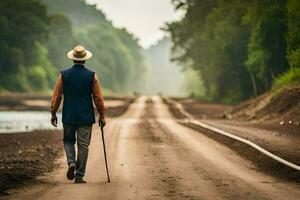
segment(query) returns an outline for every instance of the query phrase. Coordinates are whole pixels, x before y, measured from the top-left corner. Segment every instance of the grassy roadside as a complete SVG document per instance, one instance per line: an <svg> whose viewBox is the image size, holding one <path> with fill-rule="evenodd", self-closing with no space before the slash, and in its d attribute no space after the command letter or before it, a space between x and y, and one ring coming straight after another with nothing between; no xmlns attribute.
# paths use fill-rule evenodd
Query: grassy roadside
<svg viewBox="0 0 300 200"><path fill-rule="evenodd" d="M290 68L287 72L276 79L274 83L273 90L281 90L285 88L288 88L293 87L300 84L300 68Z"/></svg>

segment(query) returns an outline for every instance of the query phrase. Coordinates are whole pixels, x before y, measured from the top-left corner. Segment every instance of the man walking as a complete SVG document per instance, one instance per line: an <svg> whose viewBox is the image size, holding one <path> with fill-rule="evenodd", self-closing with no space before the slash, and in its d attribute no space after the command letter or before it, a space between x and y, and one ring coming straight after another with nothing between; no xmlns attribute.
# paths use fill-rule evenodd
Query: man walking
<svg viewBox="0 0 300 200"><path fill-rule="evenodd" d="M106 125L104 114L105 109L104 105L104 101L99 83L99 80L94 72L88 69L84 65L86 60L90 59L92 57L92 53L87 50L82 46L78 45L73 50L69 51L67 55L69 59L73 60L74 64L71 68L61 71L57 81L52 99L50 111L52 115L51 120L51 124L56 127L57 125L57 118L56 113L60 105L62 98L64 99L62 113L62 118L64 134L63 143L64 141L64 148L67 158L68 170L66 175L69 180L73 180L75 177L75 183L85 183L87 182L83 179L85 172L87 162L89 146L91 138L92 126L95 122L94 110L93 105L93 100L100 115L99 120L99 125L103 127ZM75 148L76 138L77 140L77 160L75 154Z"/></svg>

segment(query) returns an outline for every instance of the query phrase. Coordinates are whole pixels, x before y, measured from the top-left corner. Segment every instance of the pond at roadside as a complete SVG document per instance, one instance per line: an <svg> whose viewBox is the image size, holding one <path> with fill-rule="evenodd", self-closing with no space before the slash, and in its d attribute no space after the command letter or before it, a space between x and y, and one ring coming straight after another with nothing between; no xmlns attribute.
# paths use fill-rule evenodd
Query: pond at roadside
<svg viewBox="0 0 300 200"><path fill-rule="evenodd" d="M49 130L58 129L54 127L53 127L50 122L51 116L49 112L47 111L1 111L0 114L0 133L9 133L24 132L28 132L36 130ZM57 113L58 121L58 128L60 129L62 128L61 117L61 113Z"/></svg>

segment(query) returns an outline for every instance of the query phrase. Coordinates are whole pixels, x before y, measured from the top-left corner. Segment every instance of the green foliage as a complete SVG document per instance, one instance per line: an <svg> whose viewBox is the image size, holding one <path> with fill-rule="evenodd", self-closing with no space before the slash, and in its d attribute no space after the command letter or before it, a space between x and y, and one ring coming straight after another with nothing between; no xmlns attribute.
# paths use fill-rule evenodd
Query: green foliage
<svg viewBox="0 0 300 200"><path fill-rule="evenodd" d="M96 9L95 5L88 5L82 0L43 0L46 4L51 14L56 15L60 13L66 16L70 21L65 20L61 21L62 17L59 17L60 23L58 28L54 27L52 40L58 42L49 42L49 46L52 45L54 49L59 49L53 57L60 58L60 55L65 56L65 52L60 52L71 48L77 43L82 44L94 54L93 58L87 62L87 65L96 71L101 80L101 82L108 90L119 93L128 93L140 90L144 87L145 83L144 75L147 70L143 56L141 52L141 48L137 45L137 40L124 29L117 29L112 26L111 22L107 21L103 13ZM52 62L61 69L69 66L65 61L65 57ZM54 32L58 29L65 30L60 33ZM73 38L68 41L64 40L67 38ZM72 27L69 26L71 21ZM62 33L68 34L64 36Z"/></svg>
<svg viewBox="0 0 300 200"><path fill-rule="evenodd" d="M243 65L247 54L247 44L248 32L242 25L242 16L244 15L247 4L236 1L208 1L203 0L199 1L179 1L186 5L182 7L187 11L185 18L181 21L170 24L168 24L167 29L171 34L174 44L174 59L187 66L199 71L202 76L206 90L206 96L210 99L217 101L232 98L232 101L237 101L237 98L232 96L232 94L238 94L238 99L243 98L248 98L251 86L247 80L250 80L250 77Z"/></svg>
<svg viewBox="0 0 300 200"><path fill-rule="evenodd" d="M290 51L288 54L288 58L290 66L293 68L300 68L300 47L298 47L298 49Z"/></svg>
<svg viewBox="0 0 300 200"><path fill-rule="evenodd" d="M275 83L273 87L276 89L295 84L299 84L300 82L300 14L299 9L300 11L300 1L296 0L288 0L287 5L287 22L288 30L286 33L287 49L287 56L290 67L287 72L277 78L276 77Z"/></svg>
<svg viewBox="0 0 300 200"><path fill-rule="evenodd" d="M51 61L53 65L56 69L60 69L62 66L66 66L70 65L69 61L66 57L66 50L69 49L73 48L75 41L73 34L72 24L71 23L69 18L65 15L61 13L57 13L59 14L54 14L49 17L49 29L48 27L49 34L49 38L47 42L46 41L46 46L48 50L48 56Z"/></svg>
<svg viewBox="0 0 300 200"><path fill-rule="evenodd" d="M276 88L274 89L281 88L287 86L289 86L295 84L299 84L300 82L300 68L290 68L286 73L282 75L277 78L273 87Z"/></svg>
<svg viewBox="0 0 300 200"><path fill-rule="evenodd" d="M41 89L46 89L47 87L47 82L44 80L47 80L47 73L43 67L39 66L33 66L28 70L27 74L29 81L30 79L30 84L33 91L39 91Z"/></svg>
<svg viewBox="0 0 300 200"><path fill-rule="evenodd" d="M101 10L96 9L96 5L90 5L86 4L85 0L42 0L47 6L48 10L50 14L62 13L66 15L71 21L74 28L74 29L81 28L88 24L92 24L96 23L100 21L106 21L105 16L102 12Z"/></svg>
<svg viewBox="0 0 300 200"><path fill-rule="evenodd" d="M39 67L40 69L38 73L35 74L39 76L41 76L36 78L37 79L43 80L44 84L35 85L37 81L32 82L30 77L27 78L30 82L31 88L36 91L38 90L43 91L48 88L53 86L56 80L57 73L57 69L54 68L51 61L49 60L48 53L48 49L42 44L36 41L34 51L32 52L33 56L33 63L32 67L30 67L28 71L31 72L31 68L35 68L34 72L37 72L36 68ZM42 71L46 72L45 73L44 75L41 71Z"/></svg>
<svg viewBox="0 0 300 200"><path fill-rule="evenodd" d="M288 27L289 31L287 33L287 40L289 51L294 50L299 48L300 40L300 33L299 35L300 29L300 19L299 21L300 15L300 11L299 13L300 5L300 1L296 0L288 0L287 6L288 16Z"/></svg>
<svg viewBox="0 0 300 200"><path fill-rule="evenodd" d="M175 7L182 10L186 13L182 20L167 24L166 30L170 32L174 44L173 51L173 55L174 59L183 64L200 72L202 78L206 89L206 96L212 100L232 103L258 95L270 89L276 77L279 77L292 66L294 67L299 66L300 61L299 52L300 36L299 32L300 28L300 3L296 0L255 0L251 1L235 0L173 0ZM291 76L289 72L286 76Z"/></svg>
<svg viewBox="0 0 300 200"><path fill-rule="evenodd" d="M36 51L35 53L36 42L46 40L48 35L47 30L47 21L48 19L45 6L38 1L34 0L12 0L8 1L0 1L0 26L1 30L0 37L0 47L1 51L0 60L0 85L3 90L14 91L25 91L30 90L29 81L27 77L27 70L35 63Z"/></svg>
<svg viewBox="0 0 300 200"><path fill-rule="evenodd" d="M188 68L190 69L186 69L185 73L184 73L186 80L184 83L182 90L184 91L186 95L193 97L204 99L208 99L209 100L205 95L206 91L206 89L203 82L202 77L199 73L200 72L195 70Z"/></svg>
<svg viewBox="0 0 300 200"><path fill-rule="evenodd" d="M289 0L287 5L288 15L288 29L287 36L288 56L288 60L291 67L296 68L300 68L300 11L299 13L300 7L300 1L296 0Z"/></svg>
<svg viewBox="0 0 300 200"><path fill-rule="evenodd" d="M262 93L270 89L274 78L285 71L287 69L288 65L286 57L286 47L285 34L287 30L286 19L286 8L285 10L286 1L284 0L273 1L265 0L262 1L256 0L251 3L244 20L245 25L250 27L250 36L248 44L248 57L245 64L249 72L253 77L253 91L254 95Z"/></svg>
<svg viewBox="0 0 300 200"><path fill-rule="evenodd" d="M11 0L0 2L0 46L1 50L0 59L0 91L46 91L53 87L56 79L60 70L73 65L71 61L67 59L66 52L78 44L82 44L92 51L94 55L93 59L87 64L97 72L101 78L101 82L104 86L106 91L124 93L132 92L144 86L144 78L142 74L147 70L143 56L135 38L125 30L114 28L101 11L97 10L95 6L86 4L84 0Z"/></svg>

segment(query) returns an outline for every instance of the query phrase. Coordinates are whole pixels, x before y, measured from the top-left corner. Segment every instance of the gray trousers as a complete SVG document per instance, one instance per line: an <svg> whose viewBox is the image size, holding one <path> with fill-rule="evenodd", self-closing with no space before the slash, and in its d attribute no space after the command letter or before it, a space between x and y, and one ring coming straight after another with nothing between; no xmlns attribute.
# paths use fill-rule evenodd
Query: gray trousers
<svg viewBox="0 0 300 200"><path fill-rule="evenodd" d="M68 166L72 163L76 164L76 176L84 176L85 174L85 170L87 162L89 147L91 139L92 125L81 126L69 125L65 125L63 126L64 130L64 136L63 140L64 144L64 149L66 154ZM77 158L76 160L75 149L76 138L77 140Z"/></svg>

